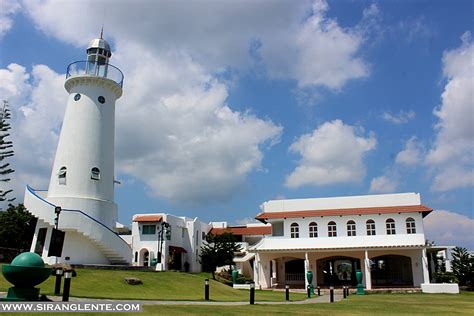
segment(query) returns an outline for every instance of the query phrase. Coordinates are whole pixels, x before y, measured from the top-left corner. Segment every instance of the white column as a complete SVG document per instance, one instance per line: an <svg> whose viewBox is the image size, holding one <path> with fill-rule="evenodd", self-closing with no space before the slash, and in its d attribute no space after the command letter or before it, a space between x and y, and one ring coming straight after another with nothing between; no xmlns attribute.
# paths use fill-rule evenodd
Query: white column
<svg viewBox="0 0 474 316"><path fill-rule="evenodd" d="M304 269L304 274L305 286L305 290L309 284L307 278L307 273L309 270L309 263L308 254L309 253L305 252Z"/></svg>
<svg viewBox="0 0 474 316"><path fill-rule="evenodd" d="M255 286L256 288L260 288L260 281L259 277L260 273L259 274L260 264L260 257L258 252L257 252L255 257L254 264L254 278Z"/></svg>
<svg viewBox="0 0 474 316"><path fill-rule="evenodd" d="M426 248L423 248L422 251L422 258L421 262L423 273L423 283L430 283L429 277L428 262L426 254Z"/></svg>
<svg viewBox="0 0 474 316"><path fill-rule="evenodd" d="M365 250L364 267L364 274L365 286L367 290L371 290L371 275L370 264L370 260L368 254L368 250Z"/></svg>

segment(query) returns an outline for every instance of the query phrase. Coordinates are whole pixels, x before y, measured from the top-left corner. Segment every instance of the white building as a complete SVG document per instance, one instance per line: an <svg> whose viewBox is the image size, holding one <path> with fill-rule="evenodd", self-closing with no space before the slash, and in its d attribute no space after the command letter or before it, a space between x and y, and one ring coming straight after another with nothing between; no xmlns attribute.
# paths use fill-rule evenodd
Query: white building
<svg viewBox="0 0 474 316"><path fill-rule="evenodd" d="M306 271L313 271L313 285L356 285L355 271L360 269L363 274L363 283L368 290L374 287L397 287L412 286L419 287L423 283L430 283L423 225L423 218L433 210L421 204L420 194L411 193L396 194L326 198L282 200L274 200L263 203L261 207L262 211L256 218L261 221L272 225L272 234L250 249L255 255L253 272L256 285L261 288L267 288L289 284L295 287L307 286Z"/></svg>
<svg viewBox="0 0 474 316"><path fill-rule="evenodd" d="M178 217L173 215L162 213L154 214L134 214L132 226L131 244L133 251L133 265L138 266L148 266L156 264L156 270L174 270L194 272L201 272L201 267L199 253L204 237L212 227L208 224L202 223L196 218Z"/></svg>
<svg viewBox="0 0 474 316"><path fill-rule="evenodd" d="M120 70L108 63L111 56L110 45L102 38L92 40L87 50L87 60L70 64L67 70L65 88L69 93L66 109L50 179L48 191L35 190L30 187L26 188L24 205L38 220L32 244L31 251L36 252L42 256L46 263L65 262L73 264L129 264L131 256L131 250L127 243L116 234L117 206L114 201L114 144L115 122L115 101L122 96L123 75ZM61 210L58 217L57 210ZM59 230L54 229L56 224Z"/></svg>

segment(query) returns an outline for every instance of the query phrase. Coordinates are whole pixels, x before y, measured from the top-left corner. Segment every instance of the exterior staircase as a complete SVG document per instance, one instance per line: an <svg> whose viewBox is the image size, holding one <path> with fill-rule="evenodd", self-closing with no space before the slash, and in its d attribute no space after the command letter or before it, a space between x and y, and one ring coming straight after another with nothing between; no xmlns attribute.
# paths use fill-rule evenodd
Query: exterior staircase
<svg viewBox="0 0 474 316"><path fill-rule="evenodd" d="M85 237L101 251L111 264L120 265L129 265L132 257L132 251L129 245L115 232L97 220L80 210L62 209L58 228L63 231L74 231L80 233ZM54 210L56 206L46 200L47 191L35 190L27 185L25 193L24 205L31 214L48 224L54 227L54 220L56 216Z"/></svg>

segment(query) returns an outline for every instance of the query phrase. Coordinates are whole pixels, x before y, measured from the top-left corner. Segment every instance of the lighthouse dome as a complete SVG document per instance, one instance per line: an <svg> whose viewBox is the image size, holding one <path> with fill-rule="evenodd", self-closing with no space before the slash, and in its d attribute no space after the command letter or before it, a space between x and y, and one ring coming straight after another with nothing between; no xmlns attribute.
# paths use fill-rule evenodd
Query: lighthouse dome
<svg viewBox="0 0 474 316"><path fill-rule="evenodd" d="M110 51L110 46L106 40L102 38L95 38L97 39L93 39L89 44L88 49L95 48L100 48Z"/></svg>

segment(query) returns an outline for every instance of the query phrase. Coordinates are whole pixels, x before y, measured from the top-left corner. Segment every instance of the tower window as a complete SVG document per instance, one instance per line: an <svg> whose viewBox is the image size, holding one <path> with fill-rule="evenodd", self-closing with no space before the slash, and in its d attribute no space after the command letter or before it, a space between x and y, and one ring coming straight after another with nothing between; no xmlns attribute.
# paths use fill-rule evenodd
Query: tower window
<svg viewBox="0 0 474 316"><path fill-rule="evenodd" d="M66 180L67 168L64 166L59 169L58 176L59 184L62 185L66 185Z"/></svg>
<svg viewBox="0 0 474 316"><path fill-rule="evenodd" d="M102 96L100 96L99 95L98 100L101 104L104 104L105 102L105 98Z"/></svg>
<svg viewBox="0 0 474 316"><path fill-rule="evenodd" d="M99 168L95 167L94 166L91 170L91 179L96 180L100 180L100 172Z"/></svg>
<svg viewBox="0 0 474 316"><path fill-rule="evenodd" d="M76 101L79 101L81 97L81 95L80 94L76 94L74 97L75 102Z"/></svg>

